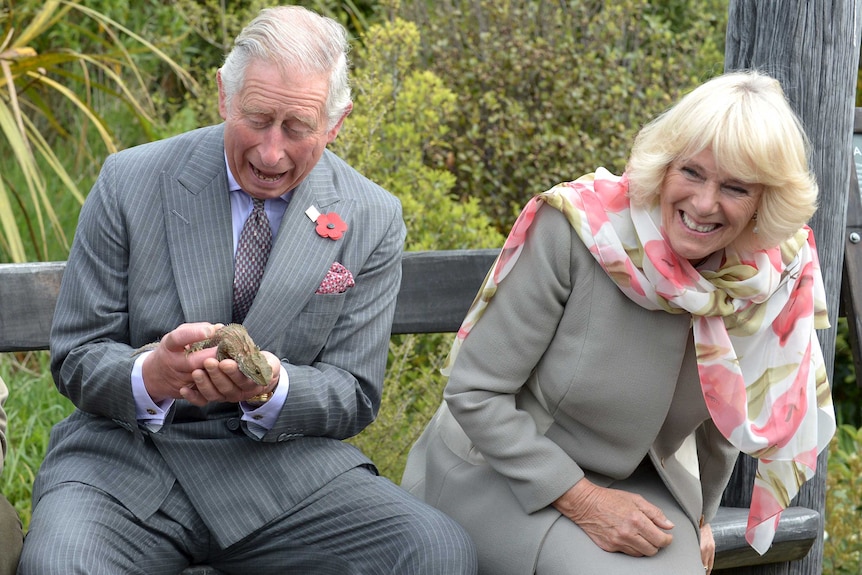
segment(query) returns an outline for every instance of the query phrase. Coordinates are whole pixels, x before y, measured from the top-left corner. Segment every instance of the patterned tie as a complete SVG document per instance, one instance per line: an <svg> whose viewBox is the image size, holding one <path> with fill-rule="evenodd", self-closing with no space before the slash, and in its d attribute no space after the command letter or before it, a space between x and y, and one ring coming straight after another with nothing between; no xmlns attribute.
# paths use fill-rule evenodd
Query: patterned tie
<svg viewBox="0 0 862 575"><path fill-rule="evenodd" d="M235 258L235 272L233 306L233 322L242 323L256 295L270 252L272 241L272 233L269 221L264 210L264 200L253 198L253 209L243 226L238 242Z"/></svg>

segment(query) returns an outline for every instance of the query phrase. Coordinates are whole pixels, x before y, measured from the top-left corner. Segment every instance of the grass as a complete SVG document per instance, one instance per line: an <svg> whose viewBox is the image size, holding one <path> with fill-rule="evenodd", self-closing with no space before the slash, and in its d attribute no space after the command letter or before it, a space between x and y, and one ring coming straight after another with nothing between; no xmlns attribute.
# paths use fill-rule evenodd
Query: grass
<svg viewBox="0 0 862 575"><path fill-rule="evenodd" d="M8 424L7 434L8 451L0 481L0 490L16 509L26 529L30 520L30 501L33 481L47 449L51 427L73 411L73 405L58 392L51 379L48 352L30 352L23 354L1 354L0 359L0 374L9 389L9 397L4 408L7 414Z"/></svg>

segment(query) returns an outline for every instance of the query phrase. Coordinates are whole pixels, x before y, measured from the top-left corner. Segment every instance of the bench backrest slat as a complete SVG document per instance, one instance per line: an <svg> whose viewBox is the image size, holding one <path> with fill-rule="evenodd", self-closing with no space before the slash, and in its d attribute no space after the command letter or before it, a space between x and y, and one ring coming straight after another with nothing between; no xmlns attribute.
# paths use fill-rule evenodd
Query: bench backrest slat
<svg viewBox="0 0 862 575"><path fill-rule="evenodd" d="M401 288L398 297L392 330L392 334L456 332L495 258L500 251L496 249L462 250L405 252L402 265L403 273Z"/></svg>
<svg viewBox="0 0 862 575"><path fill-rule="evenodd" d="M461 250L406 252L403 259L403 276L392 329L393 334L453 332L457 330L479 287L498 252L495 248L482 250ZM48 349L50 328L65 262L0 264L0 352Z"/></svg>
<svg viewBox="0 0 862 575"><path fill-rule="evenodd" d="M0 264L0 352L47 349L51 323L65 262L50 262L46 263Z"/></svg>

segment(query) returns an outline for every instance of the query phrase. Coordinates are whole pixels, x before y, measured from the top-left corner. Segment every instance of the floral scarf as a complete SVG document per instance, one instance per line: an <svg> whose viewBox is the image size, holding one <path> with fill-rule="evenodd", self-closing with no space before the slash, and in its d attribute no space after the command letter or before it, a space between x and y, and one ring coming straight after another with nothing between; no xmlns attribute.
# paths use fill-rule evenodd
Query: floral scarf
<svg viewBox="0 0 862 575"><path fill-rule="evenodd" d="M760 554L766 553L772 542L780 515L805 481L814 476L818 453L827 446L835 430L834 412L821 349L814 329L828 328L824 288L813 236L807 225L776 248L743 253L729 247L712 257L706 267L717 271L699 270L673 252L661 233L659 208L641 208L629 205L627 180L600 168L597 172L558 186L532 199L521 212L455 338L443 372L448 375L461 344L520 255L527 231L543 202L561 211L600 265L628 298L646 309L691 314L699 375L706 404L717 429L739 450L759 459L745 539Z"/></svg>

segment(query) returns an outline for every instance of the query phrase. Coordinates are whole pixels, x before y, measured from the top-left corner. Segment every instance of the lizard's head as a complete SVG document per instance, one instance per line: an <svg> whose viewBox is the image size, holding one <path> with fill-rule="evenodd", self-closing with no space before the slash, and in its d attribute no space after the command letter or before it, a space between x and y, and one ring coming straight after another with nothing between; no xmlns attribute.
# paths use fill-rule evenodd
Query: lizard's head
<svg viewBox="0 0 862 575"><path fill-rule="evenodd" d="M245 376L249 378L262 387L266 387L269 383L272 377L272 371L271 367L262 354L255 354L255 361L242 362L238 362L240 370Z"/></svg>

